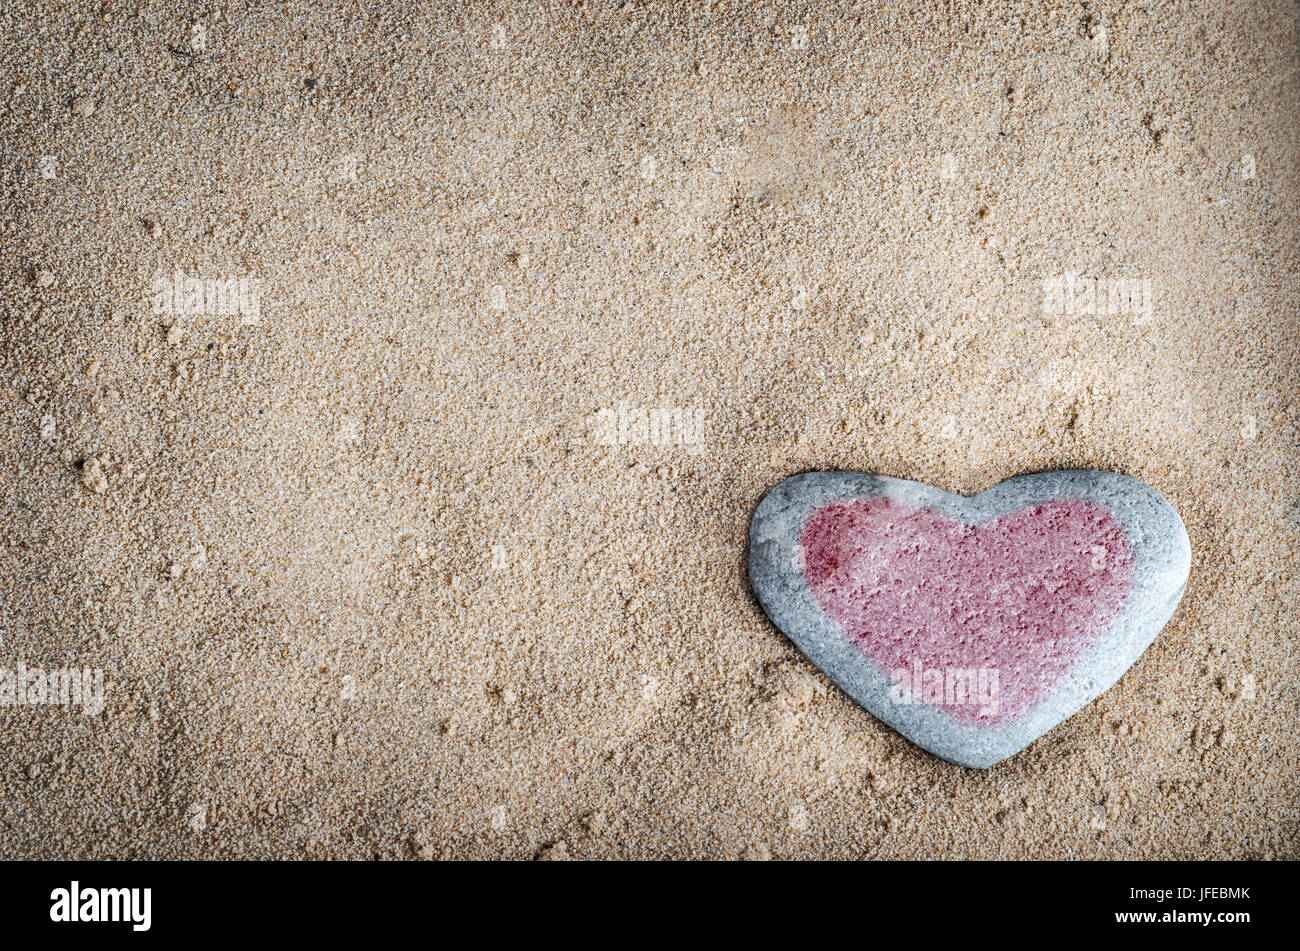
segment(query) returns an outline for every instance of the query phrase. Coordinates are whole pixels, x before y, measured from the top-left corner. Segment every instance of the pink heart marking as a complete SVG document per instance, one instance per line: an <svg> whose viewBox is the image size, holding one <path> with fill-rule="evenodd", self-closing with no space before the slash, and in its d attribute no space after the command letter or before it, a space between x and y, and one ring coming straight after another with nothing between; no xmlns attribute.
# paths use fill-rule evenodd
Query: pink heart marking
<svg viewBox="0 0 1300 951"><path fill-rule="evenodd" d="M961 721L989 727L1006 724L1036 705L1120 611L1133 586L1133 554L1121 526L1106 510L1088 501L1064 500L1039 504L971 526L930 510L878 498L835 502L815 510L800 532L805 578L819 605L886 674L957 670L996 670L998 699L994 713L973 703L936 703L924 680L916 684L917 697Z"/></svg>

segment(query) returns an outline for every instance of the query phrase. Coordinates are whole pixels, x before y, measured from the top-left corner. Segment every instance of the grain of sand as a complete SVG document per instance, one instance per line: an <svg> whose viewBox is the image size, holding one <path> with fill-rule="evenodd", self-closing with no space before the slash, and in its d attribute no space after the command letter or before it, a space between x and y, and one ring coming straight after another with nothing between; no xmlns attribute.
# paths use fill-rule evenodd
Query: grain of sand
<svg viewBox="0 0 1300 951"><path fill-rule="evenodd" d="M1298 857L1296 553L1300 540L1297 19L1295 4L665 4L389 5L353 3L176 6L36 3L0 14L2 337L0 666L98 665L109 682L102 716L37 705L0 707L0 855L7 857ZM746 523L762 492L792 472L829 466L878 471L972 493L1028 469L1097 466L1145 479L1182 511L1195 551L1188 596L1165 632L1115 688L1015 758L985 773L948 765L906 743L841 695L766 621L743 573ZM1151 286L1153 311L1074 315L1044 309L1043 282L1067 274ZM260 281L256 315L154 313L155 278ZM617 410L680 408L704 424L605 445L599 425Z"/></svg>

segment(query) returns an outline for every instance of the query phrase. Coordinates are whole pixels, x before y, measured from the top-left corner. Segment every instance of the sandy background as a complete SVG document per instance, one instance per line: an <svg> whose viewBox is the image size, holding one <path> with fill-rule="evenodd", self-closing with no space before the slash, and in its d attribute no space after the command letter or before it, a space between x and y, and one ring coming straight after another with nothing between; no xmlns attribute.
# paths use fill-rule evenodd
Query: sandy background
<svg viewBox="0 0 1300 951"><path fill-rule="evenodd" d="M1239 4L803 5L544 3L377 11L362 3L175 6L8 4L0 16L0 400L0 665L99 665L110 682L101 717L53 707L0 707L0 855L7 857L1298 857L1296 571L1300 524L1297 418L1300 200L1297 7L1280 2ZM1113 469L1148 481L1179 507L1193 541L1194 567L1183 607L1117 687L1012 760L984 773L950 766L910 746L830 686L765 619L746 589L744 535L755 502L777 480L807 467L869 469L973 493L1019 471L1071 466ZM153 314L153 278L170 273L263 282L259 317ZM1042 283L1064 274L1152 282L1155 316L1044 314ZM706 421L697 444L601 444L598 413L619 406L691 408Z"/></svg>

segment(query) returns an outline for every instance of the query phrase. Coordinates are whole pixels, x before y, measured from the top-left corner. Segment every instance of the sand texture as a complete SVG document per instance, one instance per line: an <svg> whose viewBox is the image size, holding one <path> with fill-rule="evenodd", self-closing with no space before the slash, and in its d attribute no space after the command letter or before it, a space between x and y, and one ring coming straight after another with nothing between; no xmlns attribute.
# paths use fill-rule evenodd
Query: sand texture
<svg viewBox="0 0 1300 951"><path fill-rule="evenodd" d="M1300 546L1300 77L1295 3L825 4L656 3L402 4L55 4L33 0L0 13L0 668L100 668L106 684L102 714L50 703L0 705L0 858L1300 857L1297 551ZM922 752L858 708L774 629L748 591L745 540L754 506L781 479L810 467L873 471L969 494L1033 469L1094 468L1130 474L1163 493L1185 520L1193 553L1187 595L1163 633L1113 689L996 769L969 771Z"/></svg>

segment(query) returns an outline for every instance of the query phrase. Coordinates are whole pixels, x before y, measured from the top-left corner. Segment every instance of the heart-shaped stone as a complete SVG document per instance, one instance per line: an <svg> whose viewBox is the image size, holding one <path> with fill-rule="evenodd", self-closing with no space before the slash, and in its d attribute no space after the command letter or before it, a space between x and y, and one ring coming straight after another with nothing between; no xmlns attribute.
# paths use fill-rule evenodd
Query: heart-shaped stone
<svg viewBox="0 0 1300 951"><path fill-rule="evenodd" d="M1190 547L1182 520L1158 492L1129 477L1094 471L1057 471L1014 477L970 499L919 483L864 473L811 471L778 483L761 501L751 522L749 568L752 587L769 617L805 654L868 711L920 746L956 764L985 768L1017 752L1112 686L1154 639L1179 603L1190 568Z"/></svg>

